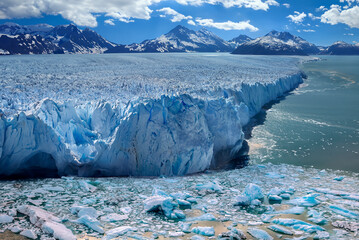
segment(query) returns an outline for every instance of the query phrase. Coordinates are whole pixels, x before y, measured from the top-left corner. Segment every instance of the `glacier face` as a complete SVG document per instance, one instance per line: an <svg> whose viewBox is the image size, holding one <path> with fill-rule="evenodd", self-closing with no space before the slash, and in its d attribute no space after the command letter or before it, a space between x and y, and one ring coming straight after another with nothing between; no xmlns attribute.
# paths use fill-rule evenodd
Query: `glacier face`
<svg viewBox="0 0 359 240"><path fill-rule="evenodd" d="M298 59L288 58L269 59L278 69L264 71L263 59L243 58L251 63L251 71L257 71L254 82L244 78L235 80L229 79L232 75L222 76L223 82L219 79L213 80L213 74L219 70L224 70L225 64L232 63L227 70L234 66L242 70L241 74L246 75L245 69L237 62L244 59L218 55L214 61L203 55L193 55L199 63L191 65L200 69L209 68L203 61L210 61L209 65L220 62L219 66L212 65L216 70L204 73L196 69L188 72L188 76L201 75L203 81L185 80L180 87L172 86L171 91L177 91L171 95L160 91L154 92L150 96L141 88L138 94L120 93L108 94L104 90L102 94L110 95L102 100L94 99L86 99L82 102L78 101L85 93L77 94L76 100L62 101L64 99L49 96L35 104L26 112L21 111L22 104L17 105L20 112L7 116L1 113L0 128L0 176L16 175L35 176L41 175L116 176L124 176L133 175L138 176L183 175L199 172L208 169L218 153L225 151L227 155L220 154L221 158L233 158L242 147L243 139L242 127L260 110L262 106L296 87L302 80L302 75L296 67ZM154 76L143 83L144 76L137 77L128 88L133 91L132 87L137 88L141 82L151 90L175 81L155 72ZM186 67L187 56L172 55L179 59L174 60L169 58L173 67ZM147 61L156 55L129 57L129 61L136 62ZM177 80L186 79L185 73L177 73ZM63 86L62 92L67 90L69 82L60 81ZM148 68L141 66L142 74L147 74ZM266 76L273 76L269 79L257 80ZM117 97L123 102L111 101ZM252 64L258 62L257 70ZM4 97L12 96L9 91ZM12 113L5 107L4 112ZM286 67L279 68L284 62ZM262 77L258 71L263 71ZM39 97L44 97L42 92ZM105 82L102 86L107 87ZM222 82L214 86L217 82Z"/></svg>

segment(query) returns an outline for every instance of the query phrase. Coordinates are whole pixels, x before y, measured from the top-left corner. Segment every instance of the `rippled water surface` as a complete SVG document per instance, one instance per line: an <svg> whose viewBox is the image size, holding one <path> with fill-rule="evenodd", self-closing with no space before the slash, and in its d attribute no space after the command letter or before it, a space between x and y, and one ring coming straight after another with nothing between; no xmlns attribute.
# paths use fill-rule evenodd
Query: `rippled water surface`
<svg viewBox="0 0 359 240"><path fill-rule="evenodd" d="M251 159L257 162L289 163L299 165L312 165L319 168L327 168L347 170L359 172L359 56L324 56L321 61L305 63L302 68L308 78L301 87L274 105L268 106L269 110L261 112L256 118L254 124L259 124L252 129L250 141L250 154Z"/></svg>

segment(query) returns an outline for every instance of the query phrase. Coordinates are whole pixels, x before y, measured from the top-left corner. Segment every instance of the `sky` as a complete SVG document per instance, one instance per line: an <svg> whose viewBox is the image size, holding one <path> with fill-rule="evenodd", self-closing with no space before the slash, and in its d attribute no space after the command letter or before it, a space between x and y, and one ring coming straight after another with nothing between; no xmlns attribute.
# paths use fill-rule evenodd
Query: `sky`
<svg viewBox="0 0 359 240"><path fill-rule="evenodd" d="M359 0L90 0L89 0L0 0L0 23L13 22L23 25L29 25L41 23L46 23L52 25L59 25L73 23L82 28L89 27L110 41L123 44L135 43L141 42L146 39L152 39L168 32L179 24L194 30L204 27L226 40L229 40L241 34L247 35L253 38L262 36L272 30L287 31L320 46L327 46L337 41L345 41L351 43L359 42Z"/></svg>

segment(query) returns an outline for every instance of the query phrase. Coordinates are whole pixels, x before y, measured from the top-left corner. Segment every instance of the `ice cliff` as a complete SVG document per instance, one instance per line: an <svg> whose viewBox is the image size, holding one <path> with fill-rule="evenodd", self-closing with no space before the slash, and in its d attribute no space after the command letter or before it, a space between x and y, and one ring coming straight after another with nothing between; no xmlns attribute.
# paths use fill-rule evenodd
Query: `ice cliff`
<svg viewBox="0 0 359 240"><path fill-rule="evenodd" d="M33 110L6 117L0 111L0 176L20 175L31 176L77 175L82 176L136 176L183 175L203 171L209 168L218 155L222 158L234 158L242 147L243 139L242 127L248 123L249 119L259 112L262 106L298 86L302 81L302 74L298 72L270 81L250 83L242 82L238 88L217 88L209 98L180 93L171 96L165 95L155 98L140 98L130 101L125 105L114 105L105 101L97 101L97 103L77 104L71 102L59 102L49 99L41 100Z"/></svg>

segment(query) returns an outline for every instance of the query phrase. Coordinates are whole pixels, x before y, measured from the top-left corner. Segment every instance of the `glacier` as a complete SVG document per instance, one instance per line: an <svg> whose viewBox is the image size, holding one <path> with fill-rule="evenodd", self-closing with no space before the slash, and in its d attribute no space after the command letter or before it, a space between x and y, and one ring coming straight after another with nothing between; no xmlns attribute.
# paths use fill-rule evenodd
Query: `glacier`
<svg viewBox="0 0 359 240"><path fill-rule="evenodd" d="M263 105L272 101L298 86L303 80L303 75L297 67L299 60L294 58L267 59L267 62L246 57L251 64L256 63L263 73L251 81L249 76L247 80L235 78L223 81L231 84L212 86L213 81L204 86L200 83L195 85L187 83L177 89L167 90L135 97L128 97L127 93L113 93L111 99L89 99L93 101L66 100L50 96L42 99L43 94L38 94L39 98L27 109L22 108L28 100L20 97L22 103L0 111L0 176L65 176L69 175L82 176L159 176L186 175L204 171L217 162L236 158L242 147L244 136L242 129L261 109ZM270 59L278 68L267 73L263 70ZM151 86L145 86L152 91L161 84L165 84L162 79L160 83L156 82ZM228 63L227 59L216 68L221 70ZM279 67L284 63L290 64L290 70ZM144 77L140 77L131 85L136 86ZM76 96L78 100L87 93L84 91ZM213 78L213 72L209 72L205 80ZM208 56L200 55L202 61L207 61ZM122 99L120 104L112 99L117 97ZM231 67L238 67L242 64L232 63ZM179 57L182 62L187 61L186 57ZM185 79L184 73L177 78ZM199 70L194 70L190 75L195 74ZM3 95L9 98L11 93ZM269 79L261 80L261 76Z"/></svg>

